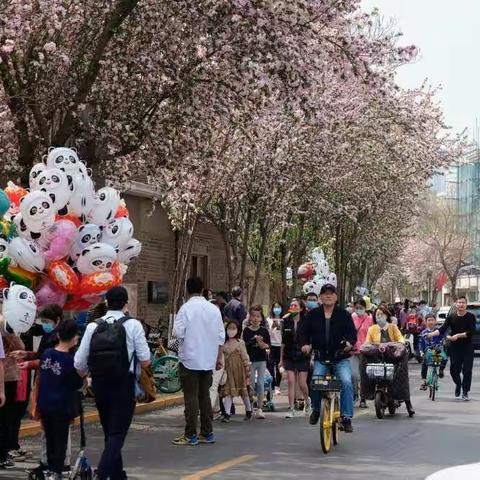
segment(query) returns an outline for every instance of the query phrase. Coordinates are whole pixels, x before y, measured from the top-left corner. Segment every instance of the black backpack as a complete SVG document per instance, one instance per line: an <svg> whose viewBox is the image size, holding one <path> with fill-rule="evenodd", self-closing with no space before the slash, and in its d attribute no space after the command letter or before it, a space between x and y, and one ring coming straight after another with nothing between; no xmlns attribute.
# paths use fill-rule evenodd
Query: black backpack
<svg viewBox="0 0 480 480"><path fill-rule="evenodd" d="M88 365L92 378L105 377L112 379L116 379L127 376L129 372L130 364L127 347L126 336L126 331L123 323L131 318L126 316L110 323L103 319L97 320L97 327L93 333L91 338Z"/></svg>

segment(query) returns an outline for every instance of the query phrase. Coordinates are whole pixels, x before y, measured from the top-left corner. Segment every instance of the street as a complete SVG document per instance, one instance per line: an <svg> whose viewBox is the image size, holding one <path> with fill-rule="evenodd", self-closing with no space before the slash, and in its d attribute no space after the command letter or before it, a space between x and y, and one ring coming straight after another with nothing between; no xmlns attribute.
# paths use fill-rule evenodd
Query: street
<svg viewBox="0 0 480 480"><path fill-rule="evenodd" d="M170 442L183 428L182 410L178 408L135 417L124 451L124 457L130 479L138 480L147 479L251 479L266 478L307 480L321 478L326 480L335 479L353 480L386 478L390 479L419 480L436 471L454 465L479 461L478 447L480 434L476 420L480 414L480 376L474 372L474 383L471 394L472 402L466 403L453 399L453 386L448 374L441 383L438 398L433 404L427 397L427 393L418 391L420 373L418 364L411 362L411 388L416 415L414 419L408 418L403 406L393 419L387 416L383 421L377 420L372 406L367 410L357 410L353 434L342 436L339 445L327 456L321 452L319 442L319 428L309 426L304 418L285 419L286 398L282 396L277 401L278 412L268 414L266 419L247 423L242 421L243 413L236 415L230 424L215 423L218 444L193 447L175 447ZM88 426L88 457L95 464L98 458L102 441L101 429L97 426ZM33 459L31 464L20 464L18 470L1 473L1 477L10 479L25 478L21 468L33 466ZM33 452L38 452L39 438L27 440L26 448ZM478 372L480 362L477 358L475 366ZM79 443L75 433L74 446Z"/></svg>

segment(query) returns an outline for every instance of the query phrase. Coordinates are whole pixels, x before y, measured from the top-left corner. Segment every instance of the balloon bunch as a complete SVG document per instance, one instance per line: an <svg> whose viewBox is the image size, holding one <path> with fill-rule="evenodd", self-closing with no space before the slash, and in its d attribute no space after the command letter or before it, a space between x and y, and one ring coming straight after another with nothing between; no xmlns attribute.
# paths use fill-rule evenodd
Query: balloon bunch
<svg viewBox="0 0 480 480"><path fill-rule="evenodd" d="M65 310L81 311L89 308L91 304L96 303L108 289L121 283L128 264L140 254L142 244L133 237L134 230L128 210L118 191L111 187L104 187L96 191L91 176L91 172L72 148L50 148L43 162L34 165L30 172L28 190L9 182L5 190L0 190L0 262L0 287L4 288L16 284L36 293L34 299L39 307L48 303L59 303Z"/></svg>
<svg viewBox="0 0 480 480"><path fill-rule="evenodd" d="M330 271L329 265L322 250L319 248L315 248L312 253L310 261L301 265L298 269L297 274L297 278L304 283L303 290L305 294L312 293L319 295L322 286L326 284L331 284L337 287L337 279L336 274Z"/></svg>

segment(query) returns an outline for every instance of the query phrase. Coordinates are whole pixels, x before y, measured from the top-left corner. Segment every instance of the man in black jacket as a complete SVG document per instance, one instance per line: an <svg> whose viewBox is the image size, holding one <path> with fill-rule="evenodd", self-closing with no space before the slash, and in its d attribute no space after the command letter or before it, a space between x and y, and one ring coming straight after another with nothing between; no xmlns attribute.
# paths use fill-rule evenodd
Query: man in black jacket
<svg viewBox="0 0 480 480"><path fill-rule="evenodd" d="M322 376L328 373L329 367L322 362L328 361L332 362L334 375L341 380L342 384L340 403L343 427L346 432L353 432L351 420L353 416L353 391L352 376L348 353L357 340L357 333L351 315L344 309L337 306L337 297L335 285L327 284L321 288L321 306L309 312L306 319L303 333L304 337L302 350L306 354L313 349L315 356L314 370L313 374ZM318 391L311 391L312 411L310 418L310 424L314 425L318 422L320 411L320 396Z"/></svg>

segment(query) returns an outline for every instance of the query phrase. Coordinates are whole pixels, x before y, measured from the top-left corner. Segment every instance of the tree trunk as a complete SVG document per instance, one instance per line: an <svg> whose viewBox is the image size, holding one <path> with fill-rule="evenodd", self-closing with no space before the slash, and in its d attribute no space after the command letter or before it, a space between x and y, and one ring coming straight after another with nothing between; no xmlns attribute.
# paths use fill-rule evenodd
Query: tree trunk
<svg viewBox="0 0 480 480"><path fill-rule="evenodd" d="M240 272L239 285L243 290L245 279L245 275L247 259L248 247L248 242L250 233L250 229L252 221L252 209L250 206L247 211L247 214L245 222L244 234L243 238L241 254L241 265Z"/></svg>
<svg viewBox="0 0 480 480"><path fill-rule="evenodd" d="M233 261L232 250L230 242L230 236L228 232L223 229L220 231L224 245L225 252L226 258L226 262L228 282L228 290L230 293L234 286L234 270Z"/></svg>
<svg viewBox="0 0 480 480"><path fill-rule="evenodd" d="M286 306L288 299L288 287L286 278L287 260L287 243L286 245L287 228L283 228L280 245L279 247L280 261L281 288L281 301L283 306Z"/></svg>
<svg viewBox="0 0 480 480"><path fill-rule="evenodd" d="M260 232L262 236L255 272L254 281L251 293L250 300L250 307L255 301L256 293L258 286L260 276L261 272L261 268L263 263L266 245L268 236L267 229L262 224L260 227Z"/></svg>

